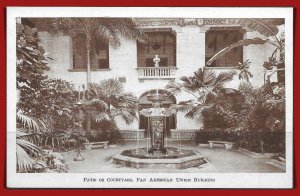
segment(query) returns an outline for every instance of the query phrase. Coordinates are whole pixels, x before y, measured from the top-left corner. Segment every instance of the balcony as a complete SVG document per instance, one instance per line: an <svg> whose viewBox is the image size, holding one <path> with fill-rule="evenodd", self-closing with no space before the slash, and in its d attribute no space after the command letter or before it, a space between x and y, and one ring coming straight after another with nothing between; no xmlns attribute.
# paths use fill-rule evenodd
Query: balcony
<svg viewBox="0 0 300 196"><path fill-rule="evenodd" d="M177 68L175 67L139 67L137 68L138 72L138 75L139 79L143 80L146 79L174 79L175 77L175 72Z"/></svg>

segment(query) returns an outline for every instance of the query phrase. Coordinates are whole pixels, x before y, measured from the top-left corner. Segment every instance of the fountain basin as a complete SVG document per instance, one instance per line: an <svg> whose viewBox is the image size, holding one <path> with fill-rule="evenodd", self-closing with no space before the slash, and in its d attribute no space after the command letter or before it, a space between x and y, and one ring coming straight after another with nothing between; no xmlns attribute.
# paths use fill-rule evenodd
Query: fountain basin
<svg viewBox="0 0 300 196"><path fill-rule="evenodd" d="M197 152L197 151L186 149L168 148L168 154L165 155L161 154L147 154L146 148L135 149L125 150L117 154L113 158L113 163L121 165L126 167L137 168L154 168L161 169L165 168L176 169L182 169L199 166L207 163L204 156Z"/></svg>

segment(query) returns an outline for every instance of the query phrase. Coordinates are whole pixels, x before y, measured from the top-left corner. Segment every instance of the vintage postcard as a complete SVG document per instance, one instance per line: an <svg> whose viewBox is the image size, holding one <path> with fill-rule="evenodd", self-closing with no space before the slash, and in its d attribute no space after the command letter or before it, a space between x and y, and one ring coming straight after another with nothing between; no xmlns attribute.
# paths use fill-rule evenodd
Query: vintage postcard
<svg viewBox="0 0 300 196"><path fill-rule="evenodd" d="M293 188L293 9L285 7L245 8L175 7L8 7L7 12L7 148L7 187L12 188Z"/></svg>

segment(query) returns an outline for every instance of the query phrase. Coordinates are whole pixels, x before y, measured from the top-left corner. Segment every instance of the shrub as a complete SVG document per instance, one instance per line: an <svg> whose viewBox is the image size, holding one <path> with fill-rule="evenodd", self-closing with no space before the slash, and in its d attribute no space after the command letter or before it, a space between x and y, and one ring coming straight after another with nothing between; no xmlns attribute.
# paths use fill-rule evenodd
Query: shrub
<svg viewBox="0 0 300 196"><path fill-rule="evenodd" d="M247 149L254 152L263 153L284 153L285 151L285 133L283 132L251 132L247 131L249 132L241 132L240 135L241 140L237 141L240 147L243 148Z"/></svg>
<svg viewBox="0 0 300 196"><path fill-rule="evenodd" d="M196 131L195 142L198 143L208 143L208 141L212 140L229 141L235 142L239 140L238 139L239 136L237 132L225 131L224 131L221 129L216 129L212 130L201 130L197 132Z"/></svg>
<svg viewBox="0 0 300 196"><path fill-rule="evenodd" d="M122 139L120 132L117 130L93 130L91 131L86 133L86 136L89 142L96 142L105 141L109 141L110 144L115 144L122 143L123 140Z"/></svg>
<svg viewBox="0 0 300 196"><path fill-rule="evenodd" d="M211 140L215 140L228 141L235 142L235 146L238 148L244 148L251 151L261 153L280 153L285 154L285 132L280 132L278 131L274 132L240 131L234 131L212 130L201 130L196 133L195 142L198 143L207 143Z"/></svg>

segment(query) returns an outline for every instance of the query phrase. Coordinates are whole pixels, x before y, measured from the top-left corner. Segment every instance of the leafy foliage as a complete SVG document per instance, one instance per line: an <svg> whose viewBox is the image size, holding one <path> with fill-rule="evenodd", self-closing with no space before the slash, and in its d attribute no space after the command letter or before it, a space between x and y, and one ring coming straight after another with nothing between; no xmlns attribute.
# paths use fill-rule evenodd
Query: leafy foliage
<svg viewBox="0 0 300 196"><path fill-rule="evenodd" d="M111 123L106 122L106 123L107 124L102 127L105 127L104 129L101 127L98 127L98 130L93 130L89 132L87 132L86 136L89 142L110 141L108 142L111 144L118 144L123 143L123 140L119 131L118 132L118 128ZM103 125L103 123L101 124Z"/></svg>
<svg viewBox="0 0 300 196"><path fill-rule="evenodd" d="M285 102L284 85L280 84L270 85L266 85L257 89L253 89L249 83L241 83L240 88L240 99L236 96L232 97L224 96L221 97L220 102L214 106L217 106L203 112L205 128L220 128L231 130L262 132L260 131L269 132L284 131L285 119ZM223 125L222 127L218 126L219 124Z"/></svg>
<svg viewBox="0 0 300 196"><path fill-rule="evenodd" d="M76 95L73 84L63 80L59 79L50 79L41 81L41 86L34 91L22 91L20 99L18 103L18 108L22 110L25 114L29 114L34 117L40 119L44 123L47 130L44 131L53 131L59 129L64 129L68 128L70 124L72 124L73 115L72 113L74 110L74 104L76 100Z"/></svg>
<svg viewBox="0 0 300 196"><path fill-rule="evenodd" d="M31 28L28 26L17 23L16 26L16 32L17 32L16 36L17 64L16 63L17 69L17 88L22 91L33 91L37 89L40 85L40 81L47 78L43 73L43 71L48 70L47 61L46 62L45 52L42 46L40 46L41 41L38 36L37 32L38 32L36 28Z"/></svg>
<svg viewBox="0 0 300 196"><path fill-rule="evenodd" d="M16 153L17 167L17 171L28 171L32 169L33 168L34 160L32 157L36 157L40 155L42 153L42 149L25 139L23 134L17 133L16 146ZM25 136L28 137L28 134Z"/></svg>
<svg viewBox="0 0 300 196"><path fill-rule="evenodd" d="M262 153L272 153L285 154L285 132L265 132L245 131L241 132L239 131L209 130L201 130L196 133L195 140L196 143L207 143L208 141L215 140L229 141L234 142L234 148L244 148L249 150L253 152Z"/></svg>
<svg viewBox="0 0 300 196"><path fill-rule="evenodd" d="M194 97L194 99L181 102L173 106L175 109L186 112L186 118L193 118L201 115L202 110L207 108L211 108L224 87L225 83L231 80L236 73L234 72L222 72L217 75L216 73L211 70L201 68L194 72L194 76L184 76L180 78L182 82L181 83L175 82L170 82L166 87L166 89L175 94L181 92L185 92L189 94Z"/></svg>
<svg viewBox="0 0 300 196"><path fill-rule="evenodd" d="M209 140L219 140L234 141L238 147L241 147L256 152L284 153L285 145L285 87L281 84L267 84L262 87L254 90L250 83L241 83L239 89L239 98L236 96L221 96L218 102L213 107L203 110L203 120L204 126L196 138L197 142L205 143Z"/></svg>
<svg viewBox="0 0 300 196"><path fill-rule="evenodd" d="M218 52L211 58L206 62L206 65L210 66L213 62L214 61L227 53L233 49L242 46L246 46L254 44L256 45L260 44L264 44L269 40L267 39L254 38L252 39L246 39L240 40L226 47Z"/></svg>
<svg viewBox="0 0 300 196"><path fill-rule="evenodd" d="M105 121L109 121L114 122L116 117L119 116L128 124L132 123L136 117L137 105L137 99L132 93L128 93L124 92L124 89L122 83L120 83L118 79L107 79L109 80L104 80L98 84L91 84L88 93L89 100L85 103L91 107L85 112L90 112L93 119L97 122Z"/></svg>
<svg viewBox="0 0 300 196"><path fill-rule="evenodd" d="M242 63L239 62L237 67L239 71L239 72L238 76L240 80L242 79L248 82L249 82L250 78L254 76L253 75L249 70L251 62L249 60L249 59L244 62Z"/></svg>
<svg viewBox="0 0 300 196"><path fill-rule="evenodd" d="M284 131L285 119L285 86L281 84L271 85L269 84L262 87L254 92L254 102L252 103L253 107L250 109L249 114L248 122L247 124L249 129L253 130L276 131Z"/></svg>
<svg viewBox="0 0 300 196"><path fill-rule="evenodd" d="M87 88L89 89L91 81L91 71L90 73L91 63L90 54L91 50L91 46L97 42L99 44L99 38L107 42L115 48L120 46L121 42L121 36L131 39L135 39L139 41L145 40L145 35L141 29L137 25L133 19L129 18L86 18L60 18L50 19L51 21L52 28L50 28L50 31L55 34L67 34L72 36L77 33L73 29L81 29L85 33L86 39L87 68Z"/></svg>
<svg viewBox="0 0 300 196"><path fill-rule="evenodd" d="M48 152L48 155L40 146L39 148L40 141L37 133L31 133L30 130L26 130L26 132L16 132L16 160L17 164L16 167L18 172L29 172L33 173L40 172L67 172L67 165L65 165L63 157L59 153L54 156L53 152ZM30 117L20 113L18 115L23 117L17 119L19 123L23 124L26 129L28 124L34 124L38 127L34 129L37 131L41 130L37 122ZM21 130L22 131L25 129Z"/></svg>
<svg viewBox="0 0 300 196"><path fill-rule="evenodd" d="M257 31L258 32L263 35L267 37L273 36L277 35L277 34L279 30L277 27L278 26L284 24L284 19L279 18L277 19L267 19L249 18L237 18L233 19L233 18L228 20L228 23L231 24L241 25L244 29Z"/></svg>
<svg viewBox="0 0 300 196"><path fill-rule="evenodd" d="M17 23L17 36L16 34L17 62L16 66L17 72L17 87L20 96L17 105L17 121L16 148L17 172L66 172L66 165L62 163L62 159L53 156L49 157L42 148L42 143L45 132L49 131L50 124L45 123L47 119L52 119L54 112L58 111L56 107L60 101L59 97L50 97L59 90L56 88L51 91L51 83L54 80L47 80L47 76L43 72L48 69L44 48L41 45L41 41L37 35L38 30L22 24ZM46 159L51 160L55 162L50 166L50 162L45 160ZM64 106L65 103L60 103Z"/></svg>
<svg viewBox="0 0 300 196"><path fill-rule="evenodd" d="M16 118L17 116L17 122L19 122L19 124L17 124L17 126L20 125L19 127L22 129L27 130L33 132L41 132L41 126L43 126L43 123L37 119L35 119L26 115L24 115L20 109L17 113Z"/></svg>
<svg viewBox="0 0 300 196"><path fill-rule="evenodd" d="M56 19L51 19L52 27L51 29L53 34L58 34L62 33L71 35L75 33L74 30L80 28L84 30L89 40L90 41L96 38L101 38L109 42L112 46L116 47L120 46L120 35L132 39L137 39L142 42L145 38L145 35L141 29L139 28L134 19L128 18L54 18Z"/></svg>
<svg viewBox="0 0 300 196"><path fill-rule="evenodd" d="M214 61L228 52L233 49L240 46L247 46L251 44L262 44L266 43L272 44L275 48L271 56L263 65L268 71L275 67L278 68L274 72L278 72L278 81L284 81L284 71L285 63L284 65L285 51L285 43L284 32L279 35L278 36L279 30L277 26L284 24L284 19L257 19L251 18L243 19L240 18L236 19L228 19L228 24L240 25L244 29L252 31L256 31L270 39L263 39L258 38L250 39L246 39L238 41L222 49L206 62L206 65L211 65L213 61ZM248 77L250 73L242 72L240 73L244 74L239 77L244 77L248 82L250 77ZM275 58L275 57L279 50L279 58ZM269 77L266 81L269 82ZM269 38L272 37L273 39ZM240 67L240 62L239 65Z"/></svg>
<svg viewBox="0 0 300 196"><path fill-rule="evenodd" d="M269 57L267 61L264 62L263 67L267 70L272 70L275 65L276 67L277 62L278 63L276 59L273 57Z"/></svg>

